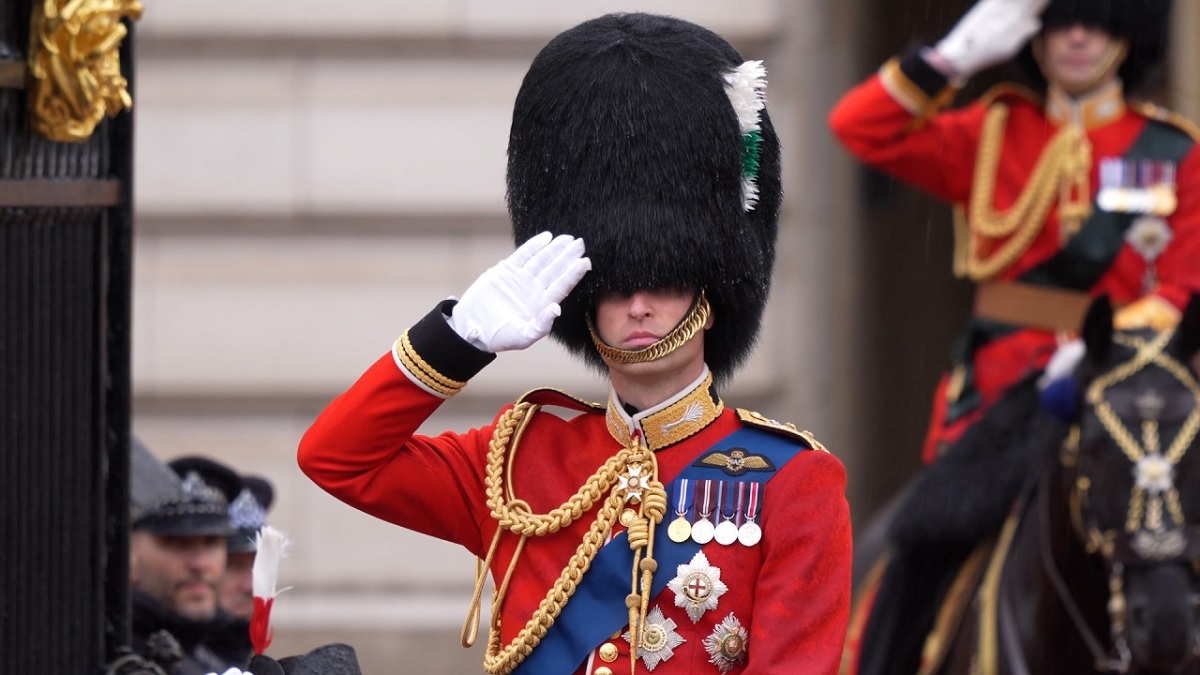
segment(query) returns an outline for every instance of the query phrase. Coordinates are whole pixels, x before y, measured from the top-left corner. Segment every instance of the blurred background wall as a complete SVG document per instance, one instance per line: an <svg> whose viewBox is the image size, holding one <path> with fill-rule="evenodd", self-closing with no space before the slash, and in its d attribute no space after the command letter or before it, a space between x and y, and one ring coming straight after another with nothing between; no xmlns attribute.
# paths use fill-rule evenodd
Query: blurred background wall
<svg viewBox="0 0 1200 675"><path fill-rule="evenodd" d="M479 673L482 645L462 651L456 639L469 602L475 561L456 547L402 531L351 510L314 487L294 466L296 442L317 413L438 300L456 293L512 248L504 205L505 148L512 102L529 61L550 36L608 10L641 10L672 14L712 27L769 70L769 107L783 144L786 195L773 291L758 352L724 398L810 430L847 464L855 523L860 526L915 469L930 392L969 293L950 279L948 210L857 167L832 141L824 120L836 97L916 36L934 41L971 3L961 0L737 0L584 1L382 0L336 3L312 0L148 2L137 37L133 429L160 457L204 453L274 480L278 498L269 519L296 541L281 574L292 587L276 604L276 655L296 653L335 639L356 645L366 672ZM524 352L504 354L424 427L429 432L475 426L526 389L552 385L598 401L607 395L603 383L548 340ZM1181 85L1173 104L1195 117L1200 110L1197 3L1183 2L1172 74Z"/></svg>

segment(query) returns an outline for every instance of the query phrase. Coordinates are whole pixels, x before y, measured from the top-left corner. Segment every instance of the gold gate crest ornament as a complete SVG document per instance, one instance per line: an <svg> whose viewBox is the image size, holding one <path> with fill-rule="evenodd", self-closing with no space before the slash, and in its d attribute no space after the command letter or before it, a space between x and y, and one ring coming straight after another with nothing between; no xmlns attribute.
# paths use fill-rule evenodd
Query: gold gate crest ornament
<svg viewBox="0 0 1200 675"><path fill-rule="evenodd" d="M54 141L77 142L88 139L105 114L111 117L132 105L127 82L121 74L119 48L128 31L121 21L126 18L140 19L144 6L137 0L43 0L35 6L32 18L29 56L31 125L35 131Z"/></svg>

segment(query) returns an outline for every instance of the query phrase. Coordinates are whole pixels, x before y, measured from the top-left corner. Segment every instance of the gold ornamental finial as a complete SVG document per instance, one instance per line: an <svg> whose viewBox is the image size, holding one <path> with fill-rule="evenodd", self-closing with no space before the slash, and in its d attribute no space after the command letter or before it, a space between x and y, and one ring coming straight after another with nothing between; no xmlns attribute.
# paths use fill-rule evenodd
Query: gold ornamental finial
<svg viewBox="0 0 1200 675"><path fill-rule="evenodd" d="M105 114L111 117L132 105L127 82L121 74L119 48L128 31L121 21L126 18L140 19L144 6L137 0L43 0L35 6L32 18L29 56L31 125L35 131L54 141L77 142L88 139Z"/></svg>

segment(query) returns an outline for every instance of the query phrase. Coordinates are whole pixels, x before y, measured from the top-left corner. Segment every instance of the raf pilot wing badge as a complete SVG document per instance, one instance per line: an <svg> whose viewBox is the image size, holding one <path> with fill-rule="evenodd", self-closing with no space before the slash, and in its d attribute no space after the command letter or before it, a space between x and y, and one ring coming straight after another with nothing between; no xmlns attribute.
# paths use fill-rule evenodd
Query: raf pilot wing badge
<svg viewBox="0 0 1200 675"><path fill-rule="evenodd" d="M747 472L756 471L774 471L776 468L769 458L763 455L750 453L744 448L734 447L727 450L709 452L695 462L694 466L701 467L711 467L720 469L730 476L739 476Z"/></svg>

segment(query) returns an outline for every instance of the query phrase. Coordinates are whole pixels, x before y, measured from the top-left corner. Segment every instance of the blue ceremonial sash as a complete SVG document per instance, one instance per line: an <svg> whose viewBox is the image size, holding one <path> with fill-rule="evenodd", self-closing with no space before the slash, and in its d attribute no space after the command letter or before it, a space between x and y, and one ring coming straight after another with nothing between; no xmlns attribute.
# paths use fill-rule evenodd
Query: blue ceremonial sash
<svg viewBox="0 0 1200 675"><path fill-rule="evenodd" d="M621 532L599 551L563 610L537 646L513 672L518 675L538 675L575 672L596 646L606 640L629 621L625 599L632 587L633 553L628 544L626 532ZM751 427L744 427L719 440L696 457L733 448L744 448L769 458L776 469L768 472L748 472L737 477L737 481L765 483L791 458L807 448L799 441ZM653 579L650 598L657 597L664 589L679 565L689 562L703 546L689 539L681 544L671 541L667 534L670 519L669 514L655 529L655 554L658 570ZM693 464L684 468L672 481L671 496L677 497L680 478L702 479L728 475L719 467L699 466Z"/></svg>

